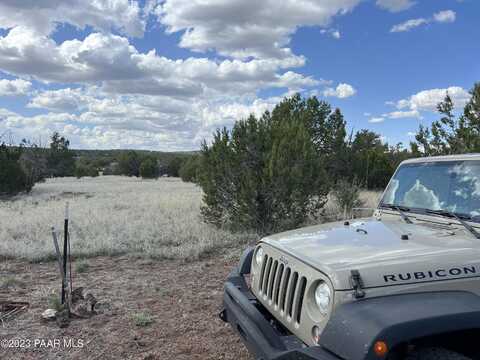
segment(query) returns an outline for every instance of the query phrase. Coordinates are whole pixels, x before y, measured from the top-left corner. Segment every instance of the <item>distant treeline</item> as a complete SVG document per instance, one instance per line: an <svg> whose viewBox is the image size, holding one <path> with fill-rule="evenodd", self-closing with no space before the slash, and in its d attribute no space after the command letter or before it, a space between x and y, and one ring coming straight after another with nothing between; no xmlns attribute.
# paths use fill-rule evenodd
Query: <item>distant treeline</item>
<svg viewBox="0 0 480 360"><path fill-rule="evenodd" d="M145 178L157 178L161 176L174 176L178 178L181 166L190 159L194 153L190 152L169 153L163 152L123 150L72 150L68 139L56 132L51 137L49 146L45 148L24 140L18 145L0 141L0 196L7 196L14 195L20 192L29 192L35 183L42 182L47 178L73 176L80 177L95 177L101 175L118 175L135 176Z"/></svg>

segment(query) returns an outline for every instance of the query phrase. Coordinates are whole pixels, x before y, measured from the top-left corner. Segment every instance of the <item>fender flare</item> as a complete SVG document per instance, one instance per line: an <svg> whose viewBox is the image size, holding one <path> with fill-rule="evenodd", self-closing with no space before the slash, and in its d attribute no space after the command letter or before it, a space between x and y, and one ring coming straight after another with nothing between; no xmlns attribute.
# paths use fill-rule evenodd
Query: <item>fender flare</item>
<svg viewBox="0 0 480 360"><path fill-rule="evenodd" d="M243 253L240 259L238 267L239 273L240 275L249 274L250 274L251 268L252 259L253 257L254 247L248 247Z"/></svg>
<svg viewBox="0 0 480 360"><path fill-rule="evenodd" d="M376 341L384 341L390 349L404 342L423 337L456 331L480 328L480 297L470 292L456 291L447 291L443 292L415 293L380 297L351 302L341 305L334 311L321 336L320 345L344 359L352 360L371 359L379 359L375 354L373 348Z"/></svg>

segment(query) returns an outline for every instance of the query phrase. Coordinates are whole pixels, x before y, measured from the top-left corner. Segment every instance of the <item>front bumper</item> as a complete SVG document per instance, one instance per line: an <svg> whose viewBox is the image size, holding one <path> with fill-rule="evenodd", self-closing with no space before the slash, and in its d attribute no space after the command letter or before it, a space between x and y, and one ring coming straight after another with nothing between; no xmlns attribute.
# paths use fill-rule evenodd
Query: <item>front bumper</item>
<svg viewBox="0 0 480 360"><path fill-rule="evenodd" d="M249 351L254 354L256 359L269 360L284 360L291 359L306 360L310 359L325 360L338 360L340 358L318 346L307 346L299 339L296 336L286 333L278 328L274 319L268 319L268 313L265 309L256 299L247 286L244 278L239 269L235 268L228 277L225 285L223 302L224 308L219 317L226 322L230 323L234 330L239 334Z"/></svg>

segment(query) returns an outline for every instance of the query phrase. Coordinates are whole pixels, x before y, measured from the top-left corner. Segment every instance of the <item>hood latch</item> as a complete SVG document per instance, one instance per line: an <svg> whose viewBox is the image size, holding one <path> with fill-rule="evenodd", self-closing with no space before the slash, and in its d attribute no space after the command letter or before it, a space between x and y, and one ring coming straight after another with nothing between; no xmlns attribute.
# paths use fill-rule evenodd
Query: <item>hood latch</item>
<svg viewBox="0 0 480 360"><path fill-rule="evenodd" d="M350 279L352 287L353 287L354 293L355 298L361 298L365 297L365 292L363 289L363 285L364 287L363 281L358 270L351 270L351 275Z"/></svg>

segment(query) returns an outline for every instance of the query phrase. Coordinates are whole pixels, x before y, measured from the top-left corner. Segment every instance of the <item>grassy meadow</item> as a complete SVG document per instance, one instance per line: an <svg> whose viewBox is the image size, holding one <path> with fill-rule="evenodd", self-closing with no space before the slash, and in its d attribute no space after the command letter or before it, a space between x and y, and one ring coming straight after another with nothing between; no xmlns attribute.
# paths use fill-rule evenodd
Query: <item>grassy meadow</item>
<svg viewBox="0 0 480 360"><path fill-rule="evenodd" d="M195 184L185 183L176 178L162 178L158 180L143 180L136 178L116 176L104 176L95 178L63 178L49 179L44 183L36 184L31 194L19 196L9 201L0 201L0 255L37 261L51 258L54 253L51 231L53 225L62 233L65 204L68 200L70 208L72 255L82 257L128 253L157 258L196 259L218 248L247 243L255 239L255 234L232 234L203 223L200 217L201 191Z"/></svg>
<svg viewBox="0 0 480 360"><path fill-rule="evenodd" d="M54 225L62 237L65 202L70 203L71 237L72 254L77 257L86 257L102 255L130 254L154 258L181 259L192 260L200 258L220 249L242 247L258 238L257 234L247 233L234 234L203 223L200 217L201 189L193 184L184 182L176 178L161 178L157 180L143 180L138 178L118 176L103 176L95 178L55 178L36 185L30 194L18 196L10 200L0 202L0 256L11 258L22 258L31 261L41 261L53 258L54 250L50 228ZM331 198L325 208L325 217L310 222L320 222L337 218L342 212ZM379 194L375 192L364 192L361 196L365 207L375 207Z"/></svg>

